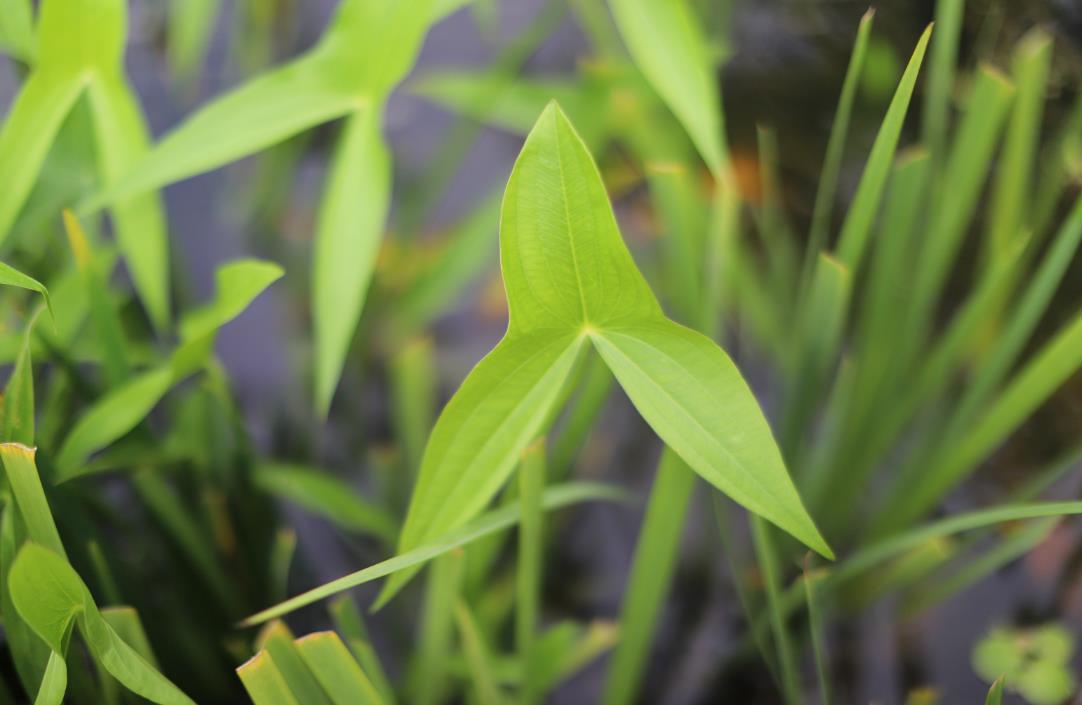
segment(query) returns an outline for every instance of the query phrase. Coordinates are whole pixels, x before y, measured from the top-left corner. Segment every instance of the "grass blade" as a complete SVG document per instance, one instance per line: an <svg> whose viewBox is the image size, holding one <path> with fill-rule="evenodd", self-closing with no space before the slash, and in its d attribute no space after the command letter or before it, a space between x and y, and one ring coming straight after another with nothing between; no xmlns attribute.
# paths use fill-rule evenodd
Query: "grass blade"
<svg viewBox="0 0 1082 705"><path fill-rule="evenodd" d="M937 0L935 14L935 35L931 43L929 72L923 105L922 122L922 141L931 154L938 158L942 154L948 131L952 92L954 84L959 42L964 12L965 0Z"/></svg>
<svg viewBox="0 0 1082 705"><path fill-rule="evenodd" d="M0 285L4 285L18 287L39 293L43 298L51 318L54 316L52 304L49 293L45 286L35 279L0 261Z"/></svg>
<svg viewBox="0 0 1082 705"><path fill-rule="evenodd" d="M456 606L455 612L460 638L473 684L478 705L500 705L505 702L500 691L493 673L487 646L472 614L466 604L460 600Z"/></svg>
<svg viewBox="0 0 1082 705"><path fill-rule="evenodd" d="M270 620L337 593L421 564L478 539L509 528L521 519L521 507L517 504L510 504L482 515L460 527L428 541L409 551L323 585L245 619L241 625L250 626ZM542 496L542 506L546 512L581 502L602 500L617 501L625 498L622 493L603 486L585 483L569 483L547 489Z"/></svg>
<svg viewBox="0 0 1082 705"><path fill-rule="evenodd" d="M620 33L633 59L654 90L660 95L690 135L704 161L716 179L728 178L725 172L728 157L722 138L724 131L714 66L692 9L685 0L610 0L610 7Z"/></svg>
<svg viewBox="0 0 1082 705"><path fill-rule="evenodd" d="M873 145L839 237L837 252L838 258L855 277L857 272L884 190L918 75L932 30L930 25L921 36L893 97Z"/></svg>
<svg viewBox="0 0 1082 705"><path fill-rule="evenodd" d="M313 280L312 312L315 340L315 401L317 413L326 416L363 308L389 206L391 185L391 162L389 153L380 133L382 106L373 105L347 119L335 154L320 206L313 256Z"/></svg>
<svg viewBox="0 0 1082 705"><path fill-rule="evenodd" d="M290 691L281 673L268 653L264 651L260 651L251 659L237 669L237 673L254 705L301 705Z"/></svg>
<svg viewBox="0 0 1082 705"><path fill-rule="evenodd" d="M542 579L541 574L544 542L543 531L543 514L541 502L546 480L545 444L542 438L524 450L518 473L519 500L521 507L516 578L515 631L516 651L525 671L523 677L524 686L521 701L526 705L537 702L540 694L532 690L531 685L536 682L531 667L536 633L539 621Z"/></svg>
<svg viewBox="0 0 1082 705"><path fill-rule="evenodd" d="M293 633L280 621L276 620L267 624L256 639L257 648L268 653L291 693L304 705L332 705L330 700L302 657L299 649L294 644Z"/></svg>
<svg viewBox="0 0 1082 705"><path fill-rule="evenodd" d="M265 490L327 519L344 530L377 536L388 543L393 543L397 534L397 526L393 517L380 506L363 499L352 488L323 471L304 466L284 463L265 463L259 467L254 477L255 484Z"/></svg>
<svg viewBox="0 0 1082 705"><path fill-rule="evenodd" d="M620 625L620 638L615 648L602 699L603 705L627 705L633 702L638 687L642 680L652 640L663 600L669 588L679 552L678 548L695 479L694 473L672 450L664 450L660 461L633 560L621 608Z"/></svg>
<svg viewBox="0 0 1082 705"><path fill-rule="evenodd" d="M1034 29L1021 40L1013 58L1012 76L1018 91L1008 127L992 199L990 245L993 257L1001 257L1010 250L1011 242L1018 238L1029 217L1033 175L1041 132L1041 120L1052 53L1052 38L1041 29Z"/></svg>
<svg viewBox="0 0 1082 705"><path fill-rule="evenodd" d="M295 648L335 705L385 705L378 693L337 635L332 632L320 632L297 639ZM312 701L304 700L305 705Z"/></svg>
<svg viewBox="0 0 1082 705"><path fill-rule="evenodd" d="M817 256L826 246L836 198L838 181L850 121L861 74L863 70L875 11L870 8L861 18L843 83L838 105L832 124L814 203L807 251L805 258L803 281L808 282Z"/></svg>

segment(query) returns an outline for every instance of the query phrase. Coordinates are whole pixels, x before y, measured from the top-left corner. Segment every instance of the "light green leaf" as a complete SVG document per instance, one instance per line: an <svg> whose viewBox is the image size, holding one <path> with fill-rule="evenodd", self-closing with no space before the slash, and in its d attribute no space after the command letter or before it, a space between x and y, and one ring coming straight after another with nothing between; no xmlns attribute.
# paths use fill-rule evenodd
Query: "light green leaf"
<svg viewBox="0 0 1082 705"><path fill-rule="evenodd" d="M17 287L37 292L42 296L51 317L54 315L50 296L48 291L45 286L35 279L0 261L0 285L5 285Z"/></svg>
<svg viewBox="0 0 1082 705"><path fill-rule="evenodd" d="M152 322L158 330L164 330L169 321L169 252L163 203L157 193L149 192L116 202L111 209L115 235L130 270L135 288L146 309ZM93 114L99 166L102 182L107 187L115 182L146 154L148 149L149 137L145 121L131 88L120 75L94 77L88 85L88 99Z"/></svg>
<svg viewBox="0 0 1082 705"><path fill-rule="evenodd" d="M479 516L457 529L434 538L415 548L364 569L325 584L245 619L241 625L250 626L265 622L337 593L422 564L449 551L510 527L520 520L521 508L516 502ZM627 497L621 492L602 485L586 483L569 483L548 488L542 496L542 506L547 512L584 501L620 501Z"/></svg>
<svg viewBox="0 0 1082 705"><path fill-rule="evenodd" d="M192 701L156 670L116 633L102 617L85 585L69 564L57 554L35 543L28 543L20 551L11 570L9 586L14 604L22 617L57 654L63 653L66 636L74 623L78 626L89 649L106 671L132 692L161 705L195 705Z"/></svg>
<svg viewBox="0 0 1082 705"><path fill-rule="evenodd" d="M256 640L257 648L268 653L285 681L289 689L298 700L306 705L331 705L330 701L306 664L295 644L293 635L283 622L276 620L264 626Z"/></svg>
<svg viewBox="0 0 1082 705"><path fill-rule="evenodd" d="M660 306L636 266L621 237L600 175L582 140L558 107L551 102L528 136L509 179L503 203L500 239L501 261L510 312L509 330L531 330L542 328L586 330L593 327L660 313Z"/></svg>
<svg viewBox="0 0 1082 705"><path fill-rule="evenodd" d="M1001 675L995 681L989 691L987 696L985 705L1002 705L1004 689L1004 679Z"/></svg>
<svg viewBox="0 0 1082 705"><path fill-rule="evenodd" d="M339 67L333 65L332 58L324 53L311 52L291 63L267 72L204 106L162 139L154 148L117 182L82 206L81 212L88 213L107 205L211 170L271 146L307 129L343 116L361 107L365 102L356 95L342 91Z"/></svg>
<svg viewBox="0 0 1082 705"><path fill-rule="evenodd" d="M684 126L715 178L721 179L727 158L723 140L724 130L721 114L721 101L717 88L717 76L699 24L686 0L610 0L609 4L623 39L637 65L652 86Z"/></svg>
<svg viewBox="0 0 1082 705"><path fill-rule="evenodd" d="M173 0L169 5L169 11L167 27L168 35L168 50L170 65L174 72L181 81L187 81L191 79L201 64L210 41L220 4L219 0Z"/></svg>
<svg viewBox="0 0 1082 705"><path fill-rule="evenodd" d="M33 62L36 46L33 25L33 12L30 0L0 0L0 50L5 52L25 63L29 64Z"/></svg>
<svg viewBox="0 0 1082 705"><path fill-rule="evenodd" d="M372 534L393 543L397 530L394 520L384 509L361 498L352 488L325 472L301 466L282 463L268 463L259 467L254 478L255 483L263 489L324 517L346 530Z"/></svg>
<svg viewBox="0 0 1082 705"><path fill-rule="evenodd" d="M35 418L34 389L31 355L31 337L34 321L29 323L13 370L3 393L2 406L2 418L0 418L0 441L18 443L28 447L34 445Z"/></svg>
<svg viewBox="0 0 1082 705"><path fill-rule="evenodd" d="M634 556L620 615L620 633L609 670L602 702L606 705L625 705L632 702L642 679L663 600L670 586L679 552L679 544L695 481L695 474L674 451L666 449L661 456Z"/></svg>
<svg viewBox="0 0 1082 705"><path fill-rule="evenodd" d="M496 678L493 672L490 653L476 620L466 604L460 600L455 607L455 614L460 640L465 656L476 699L477 705L501 705L506 702L496 682Z"/></svg>
<svg viewBox="0 0 1082 705"><path fill-rule="evenodd" d="M540 609L544 542L541 498L545 483L546 467L544 439L529 446L523 454L518 473L519 501L522 509L519 533L516 575L515 644L519 658L525 669L522 702L526 705L537 702L540 693L532 687L536 682L531 671L531 659L540 617Z"/></svg>
<svg viewBox="0 0 1082 705"><path fill-rule="evenodd" d="M283 269L274 263L251 259L233 261L220 267L215 274L216 292L213 300L199 309L185 315L180 324L181 339L185 342L193 342L213 333L242 313L258 295L283 275Z"/></svg>
<svg viewBox="0 0 1082 705"><path fill-rule="evenodd" d="M0 243L4 242L36 180L49 149L65 117L71 109L82 89L82 85L74 77L63 75L44 75L38 70L26 80L0 127L0 182L7 185L0 192Z"/></svg>
<svg viewBox="0 0 1082 705"><path fill-rule="evenodd" d="M57 482L69 479L85 471L84 462L90 454L100 450L130 431L143 420L173 386L203 366L210 353L215 332L241 313L259 293L281 276L282 269L275 264L254 260L242 260L220 267L216 274L217 291L213 301L184 318L180 326L183 343L166 363L131 378L102 397L80 417L62 444L55 460L58 469Z"/></svg>
<svg viewBox="0 0 1082 705"><path fill-rule="evenodd" d="M672 448L703 478L753 512L773 522L825 556L834 556L808 515L790 479L768 425L750 390L727 355L707 337L662 318L602 330L592 335L593 342L640 413L668 446Z"/></svg>
<svg viewBox="0 0 1082 705"><path fill-rule="evenodd" d="M391 185L391 159L380 133L382 106L374 105L348 119L335 154L320 208L313 257L313 286L312 311L315 339L315 395L317 412L326 415L363 307L374 266L389 205Z"/></svg>
<svg viewBox="0 0 1082 705"><path fill-rule="evenodd" d="M237 669L237 673L250 697L255 705L301 705L290 691L282 675L269 654L265 651L260 651L251 659Z"/></svg>
<svg viewBox="0 0 1082 705"><path fill-rule="evenodd" d="M920 37L909 63L900 81L873 145L839 237L837 250L838 258L852 273L856 273L864 252L874 219L878 211L906 115L930 36L931 30L930 25Z"/></svg>
<svg viewBox="0 0 1082 705"><path fill-rule="evenodd" d="M508 336L477 365L442 412L429 439L399 544L399 553L408 552L427 541L461 526L484 508L508 478L526 445L540 432L584 344L581 335L550 333ZM385 587L381 603L405 584L414 571L399 573Z"/></svg>
<svg viewBox="0 0 1082 705"><path fill-rule="evenodd" d="M124 606L101 608L101 616L123 641L129 645L149 664L155 668L159 668L138 613L133 607Z"/></svg>
<svg viewBox="0 0 1082 705"><path fill-rule="evenodd" d="M28 538L61 556L65 555L58 531L46 498L35 460L36 449L27 447L17 443L0 443L0 457L19 511L19 515L25 524Z"/></svg>
<svg viewBox="0 0 1082 705"><path fill-rule="evenodd" d="M384 701L340 639L334 632L320 632L297 639L295 648L318 682L335 705L384 705Z"/></svg>

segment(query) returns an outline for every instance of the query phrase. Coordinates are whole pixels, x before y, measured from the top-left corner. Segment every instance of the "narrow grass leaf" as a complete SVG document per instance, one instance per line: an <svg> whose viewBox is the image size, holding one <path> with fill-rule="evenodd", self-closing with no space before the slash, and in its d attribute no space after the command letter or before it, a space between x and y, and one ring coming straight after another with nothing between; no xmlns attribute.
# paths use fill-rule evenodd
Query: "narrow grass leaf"
<svg viewBox="0 0 1082 705"><path fill-rule="evenodd" d="M237 669L237 673L254 705L302 705L290 691L281 673L268 653L261 651Z"/></svg>
<svg viewBox="0 0 1082 705"><path fill-rule="evenodd" d="M294 644L294 638L287 626L278 619L267 624L261 631L256 640L256 648L261 651L266 651L270 656L290 691L304 705L330 705L331 701L302 657L299 649Z"/></svg>
<svg viewBox="0 0 1082 705"><path fill-rule="evenodd" d="M930 25L921 36L893 97L873 145L839 237L837 252L839 260L853 273L857 272L881 200L913 92L932 29Z"/></svg>
<svg viewBox="0 0 1082 705"><path fill-rule="evenodd" d="M545 484L546 468L545 443L541 438L524 451L518 473L519 502L521 506L516 575L515 636L516 651L526 672L523 677L524 685L521 701L526 704L537 702L539 694L530 688L533 682L529 671L536 633L539 623L542 579L543 539L543 515L541 500Z"/></svg>
<svg viewBox="0 0 1082 705"><path fill-rule="evenodd" d="M1002 705L1004 692L1004 678L1001 676L994 682L987 695L985 705Z"/></svg>
<svg viewBox="0 0 1082 705"><path fill-rule="evenodd" d="M28 538L61 556L66 555L49 506L35 461L36 449L16 443L0 443L0 455L19 513L25 525Z"/></svg>
<svg viewBox="0 0 1082 705"><path fill-rule="evenodd" d="M894 521L907 522L925 513L950 489L976 469L977 464L990 453L1082 365L1082 315L1077 315L1072 321L1038 351L975 421L972 427L952 444L935 465L927 470L919 483L915 483L898 503Z"/></svg>
<svg viewBox="0 0 1082 705"><path fill-rule="evenodd" d="M324 690L335 705L386 705L368 678L337 635L332 632L320 632L297 639L295 648Z"/></svg>
<svg viewBox="0 0 1082 705"><path fill-rule="evenodd" d="M29 447L34 445L35 418L34 387L31 354L31 333L34 323L33 319L29 324L13 369L3 393L2 406L2 417L0 417L0 441L17 443Z"/></svg>
<svg viewBox="0 0 1082 705"><path fill-rule="evenodd" d="M869 9L861 18L844 79L838 105L832 123L815 198L805 262L803 281L808 281L817 256L826 247L834 209L840 170L857 90L864 67L875 10Z"/></svg>
<svg viewBox="0 0 1082 705"><path fill-rule="evenodd" d="M393 517L381 507L362 498L349 486L323 471L305 466L283 463L267 463L259 466L254 476L255 484L261 488L327 519L344 530L374 535L392 544L397 534L397 526Z"/></svg>
<svg viewBox="0 0 1082 705"><path fill-rule="evenodd" d="M780 675L782 696L788 705L800 705L799 679L794 648L788 629L781 604L781 567L771 527L759 517L752 517L751 527L758 567L761 572L765 590L767 607Z"/></svg>
<svg viewBox="0 0 1082 705"><path fill-rule="evenodd" d="M1034 169L1041 135L1041 120L1052 53L1052 38L1042 29L1037 28L1028 33L1019 44L1012 61L1012 77L1018 91L1007 130L991 203L991 230L989 243L994 257L1002 257L1009 248L1012 241L1020 236L1023 225L1028 222Z"/></svg>
<svg viewBox="0 0 1082 705"><path fill-rule="evenodd" d="M163 202L157 193L149 192L116 202L111 209L115 235L129 268L135 288L152 322L159 331L166 329L170 316L169 292L170 288L169 250ZM87 97L92 111L101 181L107 187L114 183L147 153L149 142L148 129L131 87L120 75L96 76L87 86Z"/></svg>
<svg viewBox="0 0 1082 705"><path fill-rule="evenodd" d="M427 574L417 649L408 674L408 697L418 705L437 705L445 699L450 685L449 681L450 669L448 663L454 648L454 609L463 591L466 558L465 551L453 549L436 558Z"/></svg>
<svg viewBox="0 0 1082 705"><path fill-rule="evenodd" d="M935 11L935 31L931 42L929 68L922 113L922 141L931 154L938 158L942 154L948 131L952 95L954 84L958 50L964 12L965 0L937 0Z"/></svg>
<svg viewBox="0 0 1082 705"><path fill-rule="evenodd" d="M312 311L315 339L315 401L317 412L326 415L363 307L374 266L389 205L391 184L391 159L380 133L382 110L380 105L374 105L352 116L345 123L324 190L317 223L313 257L313 286Z"/></svg>
<svg viewBox="0 0 1082 705"><path fill-rule="evenodd" d="M662 454L635 552L620 615L620 638L616 645L606 682L602 700L604 705L627 705L632 702L642 679L663 600L669 589L679 552L678 548L695 479L694 473L675 452L667 449Z"/></svg>
<svg viewBox="0 0 1082 705"><path fill-rule="evenodd" d="M501 705L505 700L498 686L492 667L489 651L482 634L472 613L464 602L460 600L455 609L455 616L461 642L478 705Z"/></svg>
<svg viewBox="0 0 1082 705"><path fill-rule="evenodd" d="M335 594L397 572L418 566L449 551L508 528L521 520L521 506L513 503L482 515L457 529L436 537L409 551L323 585L245 619L241 624L248 626L259 624ZM542 507L549 511L586 501L619 501L626 498L623 493L601 485L582 483L569 483L547 489L542 496Z"/></svg>
<svg viewBox="0 0 1082 705"><path fill-rule="evenodd" d="M191 80L202 63L208 47L214 27L214 23L220 8L220 0L172 0L169 4L169 22L167 23L169 64L177 78L184 83Z"/></svg>
<svg viewBox="0 0 1082 705"><path fill-rule="evenodd" d="M0 127L0 182L8 185L0 193L0 244L5 241L36 180L51 145L64 119L71 109L82 90L82 85L75 77L63 74L44 75L39 71L32 73L23 85Z"/></svg>
<svg viewBox="0 0 1082 705"><path fill-rule="evenodd" d="M372 645L356 602L349 596L342 596L332 601L328 608L338 632L342 635L365 675L369 678L385 705L394 705L396 701L393 688L378 655Z"/></svg>
<svg viewBox="0 0 1082 705"><path fill-rule="evenodd" d="M134 608L125 606L101 608L101 615L104 620L117 634L124 642L131 646L135 652L154 668L159 668L138 613Z"/></svg>
<svg viewBox="0 0 1082 705"><path fill-rule="evenodd" d="M64 641L73 621L77 624L88 647L99 664L130 691L160 705L194 705L192 701L163 676L118 635L102 617L88 590L74 570L61 556L35 543L28 543L20 551L11 570L9 585L13 601L21 616L57 654L63 653Z"/></svg>
<svg viewBox="0 0 1082 705"><path fill-rule="evenodd" d="M724 133L714 63L691 7L685 0L610 0L609 4L621 35L639 69L683 125L715 178L722 180L727 158L723 137Z"/></svg>

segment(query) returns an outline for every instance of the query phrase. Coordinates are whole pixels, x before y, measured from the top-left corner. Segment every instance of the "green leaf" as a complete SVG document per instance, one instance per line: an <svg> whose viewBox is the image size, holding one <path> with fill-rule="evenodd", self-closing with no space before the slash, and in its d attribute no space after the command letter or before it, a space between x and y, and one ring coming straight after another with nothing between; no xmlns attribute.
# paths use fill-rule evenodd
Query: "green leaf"
<svg viewBox="0 0 1082 705"><path fill-rule="evenodd" d="M478 514L499 490L513 470L524 447L537 436L557 400L562 387L583 347L583 337L571 334L536 333L518 336L510 334L476 366L441 413L427 445L399 545L399 553L405 553L459 526ZM385 588L380 603L386 602L414 573L410 570L394 577Z"/></svg>
<svg viewBox="0 0 1082 705"><path fill-rule="evenodd" d="M952 94L954 87L958 50L965 4L965 0L937 0L935 12L935 31L932 39L926 93L923 103L922 124L924 146L936 157L940 159L947 136Z"/></svg>
<svg viewBox="0 0 1082 705"><path fill-rule="evenodd" d="M145 661L155 668L159 668L138 613L134 608L126 606L102 608L101 616L123 641L130 645Z"/></svg>
<svg viewBox="0 0 1082 705"><path fill-rule="evenodd" d="M260 651L251 659L237 669L237 673L250 697L255 705L301 705L290 691L281 673L278 669L270 655L265 651Z"/></svg>
<svg viewBox="0 0 1082 705"><path fill-rule="evenodd" d="M510 527L520 520L521 508L516 502L484 514L457 529L437 537L409 551L323 585L245 619L241 625L250 626L270 620L337 593L424 563L449 551ZM542 506L547 512L584 501L619 501L626 498L622 492L600 485L585 483L569 483L547 489L542 496Z"/></svg>
<svg viewBox="0 0 1082 705"><path fill-rule="evenodd" d="M87 645L99 664L129 690L159 705L195 705L192 701L156 670L116 633L102 617L85 585L68 563L57 554L35 543L28 543L20 551L11 570L9 586L14 604L22 617L50 646L55 654L62 654L66 637L74 623L78 626Z"/></svg>
<svg viewBox="0 0 1082 705"><path fill-rule="evenodd" d="M989 691L987 696L985 705L1002 705L1004 690L1004 680L1002 676L996 679Z"/></svg>
<svg viewBox="0 0 1082 705"><path fill-rule="evenodd" d="M254 478L256 485L284 499L295 503L314 513L324 517L345 530L376 535L392 544L395 538L397 527L393 518L381 507L362 498L349 486L323 471L302 466L283 463L267 463L259 467Z"/></svg>
<svg viewBox="0 0 1082 705"><path fill-rule="evenodd" d="M1052 57L1052 37L1042 29L1036 27L1020 41L1012 61L1012 77L1018 90L1008 127L991 202L990 224L991 230L989 244L995 257L1003 257L1011 248L1011 243L1022 235L1022 226L1028 222L1034 167L1040 142L1047 79Z"/></svg>
<svg viewBox="0 0 1082 705"><path fill-rule="evenodd" d="M349 595L336 598L328 607L336 628L346 641L362 670L370 680L383 701L387 705L395 705L394 690L379 658L369 639L363 620L354 600Z"/></svg>
<svg viewBox="0 0 1082 705"><path fill-rule="evenodd" d="M334 632L319 632L298 639L295 644L296 649L316 679L335 705L384 705L384 702L366 675Z"/></svg>
<svg viewBox="0 0 1082 705"><path fill-rule="evenodd" d="M696 476L674 451L666 450L661 456L634 556L620 615L620 632L609 671L602 702L606 705L625 705L632 702L638 686L642 681L651 643L664 597L670 586L679 553L679 545Z"/></svg>
<svg viewBox="0 0 1082 705"><path fill-rule="evenodd" d="M26 275L7 264L0 262L0 285L5 285L18 287L39 293L43 298L51 318L54 316L52 304L49 293L45 286L32 277Z"/></svg>
<svg viewBox="0 0 1082 705"><path fill-rule="evenodd" d="M544 544L541 499L545 484L546 465L544 440L539 440L525 450L518 473L519 501L522 507L517 556L515 622L516 649L525 670L522 700L526 705L537 701L539 693L531 688L534 682L530 668L536 633L540 617L540 592L542 584L542 563Z"/></svg>
<svg viewBox="0 0 1082 705"><path fill-rule="evenodd" d="M312 311L315 339L315 400L317 411L325 416L329 408L368 290L389 206L391 183L391 159L380 133L381 106L374 105L348 119L335 154L320 208L313 254L313 286Z"/></svg>
<svg viewBox="0 0 1082 705"><path fill-rule="evenodd" d="M35 461L36 449L16 443L0 443L0 455L19 513L25 525L28 538L61 556L65 555L63 545L61 541L49 506Z"/></svg>
<svg viewBox="0 0 1082 705"><path fill-rule="evenodd" d="M714 65L697 21L686 0L610 0L609 4L623 39L633 59L651 85L680 121L694 142L703 159L715 177L721 180L727 158L723 140L724 130L717 87L718 83Z"/></svg>
<svg viewBox="0 0 1082 705"><path fill-rule="evenodd" d="M826 557L834 556L808 515L790 479L768 425L750 390L727 355L707 337L661 318L650 321L599 331L592 336L595 345L640 413L667 444L704 479L752 511L774 523Z"/></svg>
<svg viewBox="0 0 1082 705"><path fill-rule="evenodd" d="M220 4L219 0L173 0L169 5L168 24L167 22L169 63L173 71L182 82L190 81L201 64L208 48Z"/></svg>
<svg viewBox="0 0 1082 705"><path fill-rule="evenodd" d="M199 309L185 315L180 324L181 341L191 342L212 334L242 313L257 296L285 274L278 264L252 259L241 259L222 266L215 273L216 292L213 300Z"/></svg>
<svg viewBox="0 0 1082 705"><path fill-rule="evenodd" d="M2 412L0 419L0 441L17 443L28 447L34 445L35 417L33 372L31 357L31 335L34 323L33 319L28 326L13 370L3 393Z"/></svg>
<svg viewBox="0 0 1082 705"><path fill-rule="evenodd" d="M584 331L623 320L659 314L661 309L622 240L600 174L583 142L555 102L549 104L526 139L507 185L501 217L500 254L509 307L511 331L544 329Z"/></svg>
<svg viewBox="0 0 1082 705"><path fill-rule="evenodd" d="M920 37L909 63L900 81L873 145L841 231L837 248L838 258L852 274L857 272L885 187L918 75L931 33L930 25Z"/></svg>
<svg viewBox="0 0 1082 705"><path fill-rule="evenodd" d="M808 280L817 257L826 245L832 217L845 144L860 77L863 71L875 10L870 8L861 18L843 83L838 105L832 124L816 193L807 250L805 260L804 279Z"/></svg>
<svg viewBox="0 0 1082 705"><path fill-rule="evenodd" d="M147 311L152 322L159 331L164 330L169 321L169 293L170 289L169 250L163 203L157 193L149 192L116 202L110 209L116 238L130 270L135 288ZM132 89L120 75L95 77L87 86L89 103L92 111L102 183L107 187L115 182L147 153L149 140L148 129Z"/></svg>
<svg viewBox="0 0 1082 705"><path fill-rule="evenodd" d="M0 193L0 244L6 239L37 178L48 151L65 117L71 109L82 89L81 83L71 76L54 74L46 75L36 70L25 82L0 127L0 182L7 185Z"/></svg>
<svg viewBox="0 0 1082 705"><path fill-rule="evenodd" d="M307 129L346 115L360 108L365 102L355 95L341 90L340 70L326 53L311 52L285 66L274 69L217 98L199 110L158 142L153 149L118 181L83 205L80 210L85 214L107 205L211 170L271 146Z"/></svg>
<svg viewBox="0 0 1082 705"><path fill-rule="evenodd" d="M266 651L271 657L290 690L298 700L306 705L330 705L330 701L317 680L306 664L299 650L295 645L293 634L281 621L276 620L267 624L256 639L257 648Z"/></svg>
<svg viewBox="0 0 1082 705"><path fill-rule="evenodd" d="M454 610L462 648L464 652L478 705L500 705L506 702L497 684L493 671L488 647L472 613L464 601L459 601Z"/></svg>
<svg viewBox="0 0 1082 705"><path fill-rule="evenodd" d="M217 290L214 299L204 307L186 316L179 325L183 343L166 363L131 378L102 397L86 411L75 424L61 446L55 461L58 468L57 482L67 480L85 471L84 463L91 454L102 449L130 431L143 420L171 388L203 365L209 355L216 331L239 315L257 295L282 275L282 269L274 264L253 260L242 260L222 266L216 273Z"/></svg>
<svg viewBox="0 0 1082 705"><path fill-rule="evenodd" d="M5 52L25 63L29 64L33 62L36 46L33 24L33 9L30 0L0 0L0 50Z"/></svg>

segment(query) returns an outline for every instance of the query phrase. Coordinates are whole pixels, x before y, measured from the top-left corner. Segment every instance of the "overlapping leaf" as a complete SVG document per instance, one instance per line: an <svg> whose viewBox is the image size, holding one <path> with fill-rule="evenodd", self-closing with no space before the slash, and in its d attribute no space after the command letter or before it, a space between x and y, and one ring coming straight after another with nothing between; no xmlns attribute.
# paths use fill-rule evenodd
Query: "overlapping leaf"
<svg viewBox="0 0 1082 705"><path fill-rule="evenodd" d="M41 3L36 52L39 60L22 88L0 131L0 181L8 185L0 195L0 243L7 237L38 176L48 151L65 117L85 90L91 109L99 174L103 184L111 184L145 153L149 137L140 108L125 75L122 62L127 14L124 0L66 2L62 0L46 0ZM162 329L169 319L169 280L168 249L162 205L156 194L146 193L116 201L111 209L116 236L129 265L136 289L155 325Z"/></svg>

